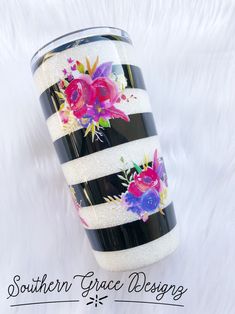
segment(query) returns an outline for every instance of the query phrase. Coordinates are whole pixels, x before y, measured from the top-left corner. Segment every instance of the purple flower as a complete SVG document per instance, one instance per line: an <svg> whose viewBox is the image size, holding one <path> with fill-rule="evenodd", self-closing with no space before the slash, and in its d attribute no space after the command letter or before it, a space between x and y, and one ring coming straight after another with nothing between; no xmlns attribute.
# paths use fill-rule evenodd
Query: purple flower
<svg viewBox="0 0 235 314"><path fill-rule="evenodd" d="M71 70L74 71L76 70L76 64L75 64L71 66Z"/></svg>
<svg viewBox="0 0 235 314"><path fill-rule="evenodd" d="M68 63L73 63L74 61L71 57L67 59Z"/></svg>
<svg viewBox="0 0 235 314"><path fill-rule="evenodd" d="M67 70L64 68L62 71L65 76L67 74Z"/></svg>
<svg viewBox="0 0 235 314"><path fill-rule="evenodd" d="M68 82L71 82L74 78L72 74L69 74L67 78Z"/></svg>
<svg viewBox="0 0 235 314"><path fill-rule="evenodd" d="M93 106L89 106L87 112L88 115L92 117L94 121L98 122L100 118L102 118L106 120L110 119L111 117L109 110L105 104L106 103L99 103L97 100L96 102Z"/></svg>
<svg viewBox="0 0 235 314"><path fill-rule="evenodd" d="M131 211L134 213L138 214L140 217L143 211L143 209L138 205L134 205L129 207L128 208L128 209L126 210Z"/></svg>
<svg viewBox="0 0 235 314"><path fill-rule="evenodd" d="M131 193L127 192L126 192L124 196L125 202L129 205L133 205L139 203L140 203L140 199L141 198L137 197Z"/></svg>
<svg viewBox="0 0 235 314"><path fill-rule="evenodd" d="M160 197L158 192L154 189L149 189L151 190L147 190L141 197L141 207L143 210L144 211L150 212L153 211L158 208L158 206L160 202Z"/></svg>
<svg viewBox="0 0 235 314"><path fill-rule="evenodd" d="M84 128L87 128L88 126L92 121L92 117L87 115L85 115L80 119L79 120L81 124Z"/></svg>

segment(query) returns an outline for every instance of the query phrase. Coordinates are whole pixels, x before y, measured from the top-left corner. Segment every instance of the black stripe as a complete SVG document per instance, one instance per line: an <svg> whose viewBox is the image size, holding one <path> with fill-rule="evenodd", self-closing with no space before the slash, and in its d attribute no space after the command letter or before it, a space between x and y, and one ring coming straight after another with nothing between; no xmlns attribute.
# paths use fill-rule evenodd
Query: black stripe
<svg viewBox="0 0 235 314"><path fill-rule="evenodd" d="M31 70L33 74L39 66L46 60L53 56L55 54L71 48L81 46L79 45L87 44L92 42L101 41L108 41L120 41L132 44L131 40L126 37L119 36L115 35L101 35L97 36L93 36L85 38L78 39L62 45L51 50L44 55L40 58L33 64L31 66ZM41 50L42 49L46 46L50 44L50 43L39 49ZM32 58L32 60L37 53L36 51L36 53Z"/></svg>
<svg viewBox="0 0 235 314"><path fill-rule="evenodd" d="M121 119L111 119L110 122L111 127L103 129L99 131L101 140L103 141L97 140L92 141L92 136L90 133L86 136L84 136L87 129L80 129L70 134L56 140L54 144L57 154L61 163L64 163L102 150L132 141L156 135L157 133L155 126L153 114L151 113L140 113L138 114L134 114L129 116L130 120L131 121L127 122Z"/></svg>
<svg viewBox="0 0 235 314"><path fill-rule="evenodd" d="M145 86L143 78L142 73L139 67L132 65L122 64L124 65L113 65L112 68L112 72L116 74L124 74L127 80L127 88L133 88L146 89ZM56 91L60 91L60 89L58 85L58 83L56 83L44 91L40 96L40 101L45 118L47 119L53 114L59 110L61 102L60 102L58 97L55 92Z"/></svg>
<svg viewBox="0 0 235 314"><path fill-rule="evenodd" d="M158 212L149 216L149 218L145 223L141 220L137 220L129 223L108 228L98 229L86 229L86 232L91 244L92 248L96 251L115 251L128 249L142 245L157 239L166 234L174 228L176 224L176 219L174 211L173 202L164 209L164 215Z"/></svg>
<svg viewBox="0 0 235 314"><path fill-rule="evenodd" d="M122 175L123 177L123 172L118 172L120 173L115 173L110 175L85 182L71 186L74 188L76 198L78 203L82 202L81 203L82 208L83 207L105 203L104 197L116 195L120 195L126 192L127 188L121 184L124 182L117 176ZM133 167L131 170L129 175L134 174L137 170ZM151 162L147 165L151 166Z"/></svg>

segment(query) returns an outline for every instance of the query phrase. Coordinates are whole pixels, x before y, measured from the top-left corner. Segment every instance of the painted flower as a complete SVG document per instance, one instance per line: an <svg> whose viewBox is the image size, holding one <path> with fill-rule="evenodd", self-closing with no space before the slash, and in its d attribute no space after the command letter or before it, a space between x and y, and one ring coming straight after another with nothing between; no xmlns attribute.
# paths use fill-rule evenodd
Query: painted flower
<svg viewBox="0 0 235 314"><path fill-rule="evenodd" d="M118 97L119 93L118 94L118 89L116 85L112 80L107 77L99 77L94 80L92 84L95 90L95 94L96 100L98 100L100 102L107 102L111 104L112 105L115 103Z"/></svg>
<svg viewBox="0 0 235 314"><path fill-rule="evenodd" d="M167 196L167 187L166 174L164 164L162 158L158 158L157 150L156 152L155 150L153 160L150 167L147 156L145 156L144 161L142 167L133 162L135 170L134 175L132 174L130 169L126 169L126 164L123 158L120 159L124 166L123 175L119 175L120 179L124 180L123 186L127 186L127 191L121 195L120 199L122 204L127 210L132 212L138 215L144 222L147 221L149 214L157 210L158 209L161 214L164 214L163 210L164 202ZM118 199L116 197L114 200Z"/></svg>
<svg viewBox="0 0 235 314"><path fill-rule="evenodd" d="M75 190L73 186L69 186L69 187L71 194L74 205L78 213L80 219L82 223L85 227L89 227L87 223L81 215L80 216L81 205L77 200L76 194Z"/></svg>
<svg viewBox="0 0 235 314"><path fill-rule="evenodd" d="M74 71L76 70L76 64L75 64L71 66L71 70Z"/></svg>
<svg viewBox="0 0 235 314"><path fill-rule="evenodd" d="M157 209L160 202L160 197L158 192L154 189L150 189L143 193L141 197L137 197L130 193L126 193L124 197L125 201L129 206L128 205L128 210L138 214L139 215L145 212L151 212Z"/></svg>
<svg viewBox="0 0 235 314"><path fill-rule="evenodd" d="M124 197L125 201L128 205L132 205L139 204L139 198L134 195L134 194L128 192L124 194Z"/></svg>
<svg viewBox="0 0 235 314"><path fill-rule="evenodd" d="M157 209L160 202L160 197L158 192L154 189L149 189L151 190L147 190L141 197L141 209L142 207L145 211L149 212L153 211Z"/></svg>
<svg viewBox="0 0 235 314"><path fill-rule="evenodd" d="M69 119L69 112L67 111L62 110L59 112L61 121L65 124L68 123Z"/></svg>
<svg viewBox="0 0 235 314"><path fill-rule="evenodd" d="M127 122L130 121L128 116L121 110L115 106L122 101L128 102L127 97L123 93L127 83L125 76L117 76L112 74L112 62L105 62L99 65L99 59L98 56L92 65L87 57L86 60L86 66L78 60L67 58L68 68L63 69L64 78L59 81L60 92L58 92L59 97L62 104L60 110L61 111L60 115L62 123L65 124L69 134L71 132L69 120L67 117L67 111L70 111L73 116L71 118L82 127L86 128L85 136L91 133L93 142L95 135L97 139L102 141L103 131L104 128L111 127L109 120L119 118Z"/></svg>
<svg viewBox="0 0 235 314"><path fill-rule="evenodd" d="M140 197L142 194L142 192L138 187L135 182L136 181L132 181L132 183L131 181L128 187L128 192L132 194L136 197Z"/></svg>
<svg viewBox="0 0 235 314"><path fill-rule="evenodd" d="M140 191L144 192L149 189L151 188L155 188L158 192L160 188L160 180L157 174L152 168L148 167L147 169L138 174L135 174L134 179L136 185Z"/></svg>
<svg viewBox="0 0 235 314"><path fill-rule="evenodd" d="M111 118L111 115L108 109L109 109L109 106L104 103L99 103L101 102L96 101L94 105L89 107L87 111L87 114L92 117L95 122L98 122L100 118L107 120Z"/></svg>
<svg viewBox="0 0 235 314"><path fill-rule="evenodd" d="M69 64L70 62L70 64L74 62L74 61L70 56L67 60Z"/></svg>
<svg viewBox="0 0 235 314"><path fill-rule="evenodd" d="M160 189L160 180L157 174L152 168L148 167L148 168L142 171L138 174L136 173L134 176L134 181L131 182L128 188L128 191L137 197L141 196L145 191L151 188L153 188L157 190L158 192Z"/></svg>
<svg viewBox="0 0 235 314"><path fill-rule="evenodd" d="M74 116L78 118L82 118L82 116L86 114L87 109L87 105L91 103L92 99L92 89L90 83L90 77L87 75L81 75L81 77L77 79L72 80L67 87L64 92L66 96L66 99L70 107L73 112Z"/></svg>
<svg viewBox="0 0 235 314"><path fill-rule="evenodd" d="M140 205L141 204L138 204L130 206L127 208L127 210L137 214L137 215L141 216L141 215L143 211L143 210Z"/></svg>
<svg viewBox="0 0 235 314"><path fill-rule="evenodd" d="M88 127L90 123L91 123L93 119L92 116L86 115L84 115L80 120L81 125L86 128L87 127Z"/></svg>
<svg viewBox="0 0 235 314"><path fill-rule="evenodd" d="M121 111L115 108L111 103L103 102L96 101L94 105L92 106L88 106L87 113L90 116L92 116L94 121L97 122L98 122L100 118L103 118L104 120L108 120L112 118L121 118L126 121L129 121L129 118Z"/></svg>

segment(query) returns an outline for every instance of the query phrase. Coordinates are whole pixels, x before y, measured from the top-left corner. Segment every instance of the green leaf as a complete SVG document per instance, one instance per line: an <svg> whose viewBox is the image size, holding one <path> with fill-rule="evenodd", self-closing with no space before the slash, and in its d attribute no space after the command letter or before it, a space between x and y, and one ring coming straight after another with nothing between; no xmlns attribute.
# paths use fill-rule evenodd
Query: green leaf
<svg viewBox="0 0 235 314"><path fill-rule="evenodd" d="M89 124L86 130L84 137L86 137L89 133L90 131L91 133L92 124Z"/></svg>
<svg viewBox="0 0 235 314"><path fill-rule="evenodd" d="M65 98L63 94L63 93L56 91L55 92L56 94L59 98L64 100Z"/></svg>
<svg viewBox="0 0 235 314"><path fill-rule="evenodd" d="M128 184L124 183L121 184L125 187L128 187Z"/></svg>
<svg viewBox="0 0 235 314"><path fill-rule="evenodd" d="M110 123L109 120L106 120L102 118L100 118L99 121L99 125L106 128L109 127L110 127Z"/></svg>
<svg viewBox="0 0 235 314"><path fill-rule="evenodd" d="M64 87L67 87L69 84L69 82L65 80L64 81Z"/></svg>
<svg viewBox="0 0 235 314"><path fill-rule="evenodd" d="M140 167L135 163L133 161L133 164L135 168L138 173L141 173L142 171L141 167Z"/></svg>
<svg viewBox="0 0 235 314"><path fill-rule="evenodd" d="M84 73L85 72L85 68L83 64L78 61L76 61L76 65L77 69L80 73Z"/></svg>
<svg viewBox="0 0 235 314"><path fill-rule="evenodd" d="M122 180L127 181L127 179L121 175L117 175L119 179L120 178Z"/></svg>
<svg viewBox="0 0 235 314"><path fill-rule="evenodd" d="M122 157L121 156L120 160L123 164L124 162L124 158Z"/></svg>
<svg viewBox="0 0 235 314"><path fill-rule="evenodd" d="M65 106L65 103L62 103L59 108L59 111L63 110Z"/></svg>
<svg viewBox="0 0 235 314"><path fill-rule="evenodd" d="M95 134L96 133L95 124L92 123L91 128L92 138L92 142L94 142Z"/></svg>

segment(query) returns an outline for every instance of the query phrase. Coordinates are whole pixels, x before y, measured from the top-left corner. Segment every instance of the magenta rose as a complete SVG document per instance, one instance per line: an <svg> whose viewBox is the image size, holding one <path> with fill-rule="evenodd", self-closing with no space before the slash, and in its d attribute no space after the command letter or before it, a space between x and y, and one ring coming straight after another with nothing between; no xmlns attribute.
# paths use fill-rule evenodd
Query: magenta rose
<svg viewBox="0 0 235 314"><path fill-rule="evenodd" d="M160 180L157 174L152 168L148 167L148 168L144 170L140 173L139 174L135 174L134 179L135 182L139 189L144 192L149 189L151 188L155 188L158 192L160 188Z"/></svg>
<svg viewBox="0 0 235 314"><path fill-rule="evenodd" d="M132 194L136 197L140 197L143 193L138 187L135 182L136 181L132 181L129 185L128 190L128 192Z"/></svg>
<svg viewBox="0 0 235 314"><path fill-rule="evenodd" d="M98 77L93 81L92 86L94 88L95 92L95 97L98 102L105 102L110 104L110 107L115 103L119 95L117 85L112 80L107 77Z"/></svg>
<svg viewBox="0 0 235 314"><path fill-rule="evenodd" d="M87 114L92 117L93 117L94 121L98 122L100 118L107 120L111 118L120 118L128 122L129 118L125 113L118 109L114 106L119 96L118 89L116 85L113 81L106 77L98 77L92 82L91 87L93 91L93 96L92 100L93 102L89 107L88 105Z"/></svg>
<svg viewBox="0 0 235 314"><path fill-rule="evenodd" d="M86 113L87 109L87 105L91 104L93 100L94 94L93 89L91 86L91 79L89 75L83 74L85 75L82 75L77 79L72 80L67 87L64 92L66 96L67 101L74 115L78 118L80 118Z"/></svg>
<svg viewBox="0 0 235 314"><path fill-rule="evenodd" d="M141 196L144 192L152 188L156 189L159 193L160 187L160 180L157 174L152 168L148 167L148 168L142 171L141 173L137 174L134 175L134 181L131 182L128 188L128 191L137 197Z"/></svg>

